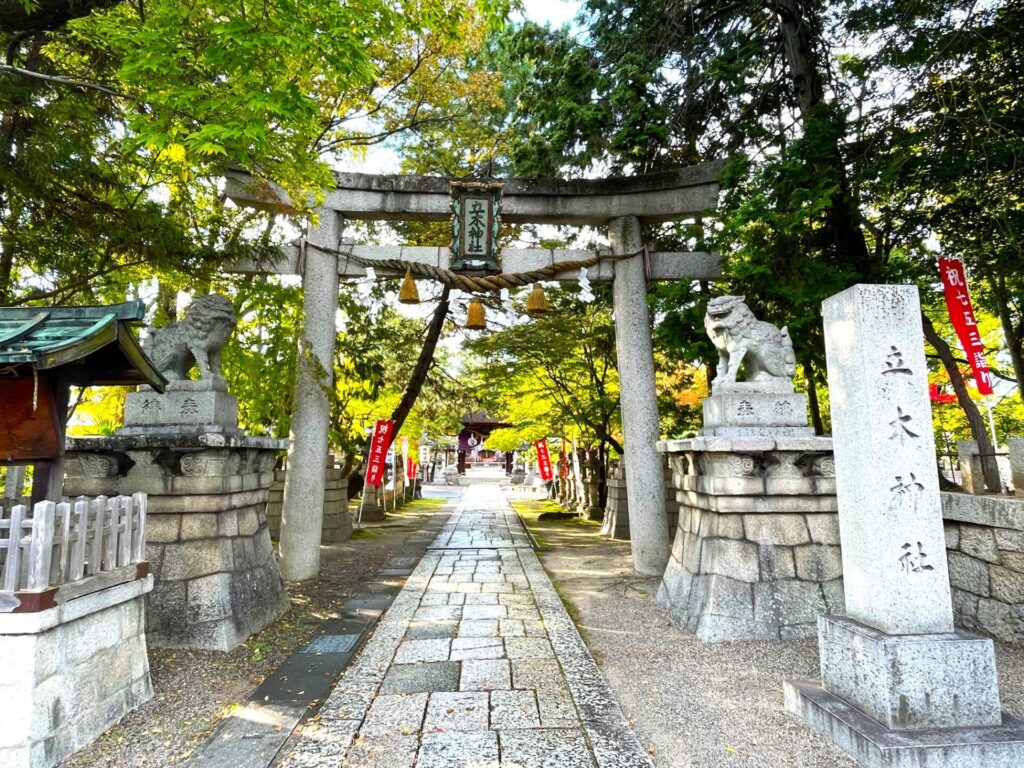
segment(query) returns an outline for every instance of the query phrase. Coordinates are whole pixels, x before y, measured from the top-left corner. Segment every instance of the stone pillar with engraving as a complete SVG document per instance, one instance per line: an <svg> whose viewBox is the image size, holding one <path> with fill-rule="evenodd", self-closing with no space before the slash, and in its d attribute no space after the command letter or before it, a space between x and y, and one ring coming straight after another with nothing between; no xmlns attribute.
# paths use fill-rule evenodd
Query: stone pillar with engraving
<svg viewBox="0 0 1024 768"><path fill-rule="evenodd" d="M238 428L237 405L219 371L219 351L235 324L229 301L221 296L197 297L181 321L153 332L144 348L169 381L164 395L145 387L126 396L125 424L114 436L68 438L64 493L69 496L130 494L139 491L148 493L147 555L155 581L146 612L147 636L152 646L229 650L288 610L289 602L272 547L265 511L277 459L286 441L247 436ZM197 359L202 378L190 381L187 373Z"/></svg>
<svg viewBox="0 0 1024 768"><path fill-rule="evenodd" d="M823 302L845 589L846 614L818 618L822 682L786 682L786 706L867 766L980 766L995 768L1024 765L1024 725L1001 714L993 641L954 629L918 293L915 286L857 285Z"/></svg>
<svg viewBox="0 0 1024 768"><path fill-rule="evenodd" d="M817 437L807 423L806 395L793 391L795 360L787 330L756 320L741 297L724 296L710 301L705 325L720 354L719 374L704 405L704 428L702 437L659 442L658 448L669 457L679 510L673 549L657 596L673 620L707 642L814 636L817 615L842 609L843 591L831 437ZM742 369L748 380L736 380Z"/></svg>

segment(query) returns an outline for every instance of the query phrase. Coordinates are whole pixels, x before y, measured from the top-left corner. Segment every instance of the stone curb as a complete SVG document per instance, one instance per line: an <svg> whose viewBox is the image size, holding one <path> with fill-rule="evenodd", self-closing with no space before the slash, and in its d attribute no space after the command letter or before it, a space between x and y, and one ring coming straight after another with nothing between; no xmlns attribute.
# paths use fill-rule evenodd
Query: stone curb
<svg viewBox="0 0 1024 768"><path fill-rule="evenodd" d="M539 559L533 551L519 550L520 558L557 658L564 671L564 675L600 768L653 768L651 760L628 724L614 696L562 603Z"/></svg>

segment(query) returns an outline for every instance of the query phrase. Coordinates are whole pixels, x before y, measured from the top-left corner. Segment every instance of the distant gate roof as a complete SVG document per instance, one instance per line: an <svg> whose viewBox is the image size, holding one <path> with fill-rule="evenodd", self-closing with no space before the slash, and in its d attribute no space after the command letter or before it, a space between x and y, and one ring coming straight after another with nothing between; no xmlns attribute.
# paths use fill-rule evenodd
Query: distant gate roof
<svg viewBox="0 0 1024 768"><path fill-rule="evenodd" d="M130 326L140 324L144 317L145 309L143 302L137 300L116 305L79 307L0 307L0 377L31 377L33 369L41 372L59 370L68 383L78 386L147 384L162 392L166 381L143 351Z"/></svg>
<svg viewBox="0 0 1024 768"><path fill-rule="evenodd" d="M513 425L503 422L493 417L486 410L478 410L463 415L460 420L465 428L489 432L495 429L508 427Z"/></svg>

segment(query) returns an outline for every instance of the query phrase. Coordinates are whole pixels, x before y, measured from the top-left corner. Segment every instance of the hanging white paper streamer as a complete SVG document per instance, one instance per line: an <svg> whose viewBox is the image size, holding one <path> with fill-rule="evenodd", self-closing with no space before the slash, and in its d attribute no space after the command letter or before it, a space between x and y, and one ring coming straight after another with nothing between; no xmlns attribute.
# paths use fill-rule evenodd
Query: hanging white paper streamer
<svg viewBox="0 0 1024 768"><path fill-rule="evenodd" d="M584 266L580 271L579 283L580 287L580 292L579 296L580 300L587 303L591 302L595 299L588 276L588 269Z"/></svg>

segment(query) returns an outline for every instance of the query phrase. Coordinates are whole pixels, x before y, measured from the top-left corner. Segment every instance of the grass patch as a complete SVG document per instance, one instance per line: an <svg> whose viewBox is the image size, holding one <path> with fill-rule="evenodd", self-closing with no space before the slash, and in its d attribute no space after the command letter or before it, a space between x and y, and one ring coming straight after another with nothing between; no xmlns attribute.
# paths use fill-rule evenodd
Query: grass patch
<svg viewBox="0 0 1024 768"><path fill-rule="evenodd" d="M377 538L385 533L385 529L382 527L377 527L373 528L360 528L354 529L349 539L360 540L365 540Z"/></svg>
<svg viewBox="0 0 1024 768"><path fill-rule="evenodd" d="M521 517L542 550L549 551L559 546L572 545L573 539L595 536L600 528L601 522L586 520L573 513L567 511L558 503L549 499L521 499L510 499L511 505ZM582 622L582 618L578 609L569 598L567 588L545 567L553 586L563 606L573 622L587 646L591 646L590 639Z"/></svg>
<svg viewBox="0 0 1024 768"><path fill-rule="evenodd" d="M404 505L400 506L400 510L404 509L413 510L436 510L445 506L448 502L445 498L428 497L410 501Z"/></svg>

